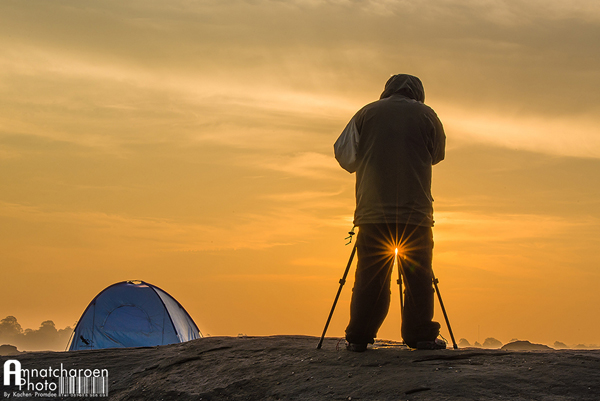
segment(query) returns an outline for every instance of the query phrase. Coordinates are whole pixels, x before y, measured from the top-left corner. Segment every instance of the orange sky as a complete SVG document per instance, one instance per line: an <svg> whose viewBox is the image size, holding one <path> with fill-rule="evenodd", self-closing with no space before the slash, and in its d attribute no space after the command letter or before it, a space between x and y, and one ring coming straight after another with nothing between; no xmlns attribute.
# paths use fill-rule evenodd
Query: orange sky
<svg viewBox="0 0 600 401"><path fill-rule="evenodd" d="M434 168L435 246L434 267L456 337L481 342L490 335L504 342L517 338L537 342L600 343L598 245L600 238L600 52L600 8L594 1L427 1L219 1L2 1L0 5L0 266L4 285L0 297L0 319L14 314L23 327L37 328L42 320L53 320L59 328L74 324L96 293L118 280L141 279L163 288L183 304L206 335L320 334L351 250L344 245L354 206L354 177L341 169L333 158L332 145L349 118L363 105L377 99L390 73L411 73L423 79L427 102L444 122L448 139L446 160ZM351 281L346 285L328 334L342 337L348 316ZM392 308L379 337L399 340L398 291L393 291Z"/></svg>

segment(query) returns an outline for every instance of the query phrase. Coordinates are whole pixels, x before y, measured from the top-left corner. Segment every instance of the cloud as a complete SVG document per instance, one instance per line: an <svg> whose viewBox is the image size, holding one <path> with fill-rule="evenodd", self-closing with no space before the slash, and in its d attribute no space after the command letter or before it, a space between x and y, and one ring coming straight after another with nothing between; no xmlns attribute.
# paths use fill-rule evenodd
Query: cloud
<svg viewBox="0 0 600 401"><path fill-rule="evenodd" d="M305 191L289 193L274 194L264 195L263 198L272 200L289 202L310 201L324 198L329 200L331 197L335 197L342 194L343 191L339 190L341 191L331 192Z"/></svg>
<svg viewBox="0 0 600 401"><path fill-rule="evenodd" d="M339 270L341 266L341 262L338 258L316 257L305 257L301 258L297 258L290 261L290 264L294 266L298 266L302 268L312 268L316 267L318 268L337 269Z"/></svg>
<svg viewBox="0 0 600 401"><path fill-rule="evenodd" d="M457 139L465 143L481 142L512 149L566 156L600 158L600 133L596 116L584 115L567 117L561 116L522 115L506 113L502 115L479 110L459 110L440 104L437 108L438 113L444 116L444 123L447 131Z"/></svg>
<svg viewBox="0 0 600 401"><path fill-rule="evenodd" d="M324 281L327 279L320 275L313 275L315 276L307 275L281 274L218 274L212 277L214 279L227 282L237 281L266 283L273 282L277 283L304 282L308 281L309 282Z"/></svg>
<svg viewBox="0 0 600 401"><path fill-rule="evenodd" d="M436 225L434 229L436 265L451 269L454 273L467 276L472 280L480 276L480 272L492 273L498 280L515 280L530 279L544 275L562 275L563 268L567 265L572 273L579 275L596 275L590 266L596 264L596 257L589 252L597 246L599 219L591 216L575 218L569 218L552 215L530 214L449 212L440 211L436 212Z"/></svg>
<svg viewBox="0 0 600 401"><path fill-rule="evenodd" d="M340 168L333 156L312 152L308 152L285 156L273 157L268 160L262 161L261 165L266 168L286 173L290 175L305 177L326 179L331 177L331 172L339 173Z"/></svg>
<svg viewBox="0 0 600 401"><path fill-rule="evenodd" d="M600 9L594 2L460 1L409 2L405 1L310 1L278 2L265 0L250 2L128 2L67 2L59 6L40 1L33 7L17 2L3 2L0 35L5 50L0 57L1 92L5 95L3 126L5 131L38 135L110 149L125 144L168 141L210 141L233 147L289 150L315 140L322 132L335 132L361 105L376 98L389 74L404 71L422 76L434 110L452 103L454 111L439 115L459 132L478 130L477 140L487 138L483 131L507 139L492 141L495 145L535 148L543 152L560 152L562 141L565 154L586 156L581 136L592 145L588 153L597 158L598 146L591 134L570 135L575 132L595 132L600 108L600 94L587 89L600 85L600 56L595 49L600 27ZM548 131L554 139L546 146L541 140Z"/></svg>
<svg viewBox="0 0 600 401"><path fill-rule="evenodd" d="M271 82L227 82L216 80L209 74L175 73L167 76L162 72L117 61L94 60L78 55L26 46L14 49L4 56L4 67L0 72L6 79L3 90L9 100L0 103L9 112L0 117L3 135L37 136L51 140L71 143L113 153L138 144L170 142L185 145L208 142L244 149L292 149L298 146L306 146L307 138L339 127L341 118L347 118L359 104L340 96L313 93L303 90L292 90L279 88Z"/></svg>
<svg viewBox="0 0 600 401"><path fill-rule="evenodd" d="M4 203L0 203L0 220L4 221L5 230L0 230L0 236L5 239L5 246L23 241L22 235L27 237L27 245L21 244L22 248L43 249L49 246L57 250L68 251L80 250L99 251L109 248L113 252L152 254L166 252L191 252L213 250L244 249L262 249L294 243L302 240L323 227L336 227L348 224L343 217L335 216L323 218L319 215L320 208L329 208L337 206L325 202L315 205L300 207L296 204L289 206L275 205L261 212L250 211L220 218L213 224L208 222L204 224L191 223L185 219L144 217L92 212L64 212L38 207ZM20 232L11 230L16 221Z"/></svg>
<svg viewBox="0 0 600 401"><path fill-rule="evenodd" d="M8 316L0 321L0 344L8 344L16 346L19 351L39 351L43 350L64 351L66 347L73 330L71 327L57 330L53 321L49 320L42 322L38 329L23 329L14 316Z"/></svg>
<svg viewBox="0 0 600 401"><path fill-rule="evenodd" d="M483 214L459 212L451 212L437 211L436 216L436 238L443 242L466 241L477 243L481 246L492 243L512 243L529 239L542 239L557 238L571 230L585 226L592 226L596 223L584 220L572 220L550 215L522 214L493 214L489 213Z"/></svg>

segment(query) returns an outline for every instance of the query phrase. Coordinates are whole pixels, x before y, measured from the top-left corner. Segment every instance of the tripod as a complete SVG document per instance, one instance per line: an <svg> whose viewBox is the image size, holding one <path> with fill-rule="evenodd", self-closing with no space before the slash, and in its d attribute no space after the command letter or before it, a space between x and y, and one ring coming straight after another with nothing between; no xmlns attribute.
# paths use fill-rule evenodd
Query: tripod
<svg viewBox="0 0 600 401"><path fill-rule="evenodd" d="M326 333L343 287L346 282L346 279L354 257L356 253L357 245L355 242L350 257L343 275L339 281L340 285L335 298L319 342L316 349L321 349ZM454 349L458 349L443 302L438 285L439 281L432 272L432 283L434 287L450 334ZM398 259L398 248L395 251L395 261L398 267L398 278L397 282L399 286L400 294L401 315L403 312L403 291L402 289L403 285L402 280L403 274L401 266Z"/></svg>
<svg viewBox="0 0 600 401"><path fill-rule="evenodd" d="M354 245L348 262L342 278L339 280L340 286L338 289L333 305L330 312L326 323L321 337L319 342L316 349L321 349L324 338L332 317L340 295L344 284L345 284L347 276L353 260L357 247L356 243Z"/></svg>

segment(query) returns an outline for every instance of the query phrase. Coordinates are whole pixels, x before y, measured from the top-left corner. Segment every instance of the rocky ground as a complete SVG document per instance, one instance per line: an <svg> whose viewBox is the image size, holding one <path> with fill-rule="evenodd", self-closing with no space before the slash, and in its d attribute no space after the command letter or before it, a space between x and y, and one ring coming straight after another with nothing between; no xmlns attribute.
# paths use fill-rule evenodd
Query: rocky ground
<svg viewBox="0 0 600 401"><path fill-rule="evenodd" d="M18 360L23 368L34 369L59 368L61 364L67 369L108 369L109 399L114 400L500 400L600 400L600 350L547 350L525 351L527 344L511 349L488 350L471 348L455 350L421 351L410 350L394 342L378 342L375 347L363 353L348 353L338 339L327 338L321 350L315 349L319 338L302 336L275 336L271 337L209 337L185 343L158 347L66 352L40 352L0 357L2 363L11 358ZM4 395L12 397L16 388L4 387ZM47 392L35 399L60 399Z"/></svg>

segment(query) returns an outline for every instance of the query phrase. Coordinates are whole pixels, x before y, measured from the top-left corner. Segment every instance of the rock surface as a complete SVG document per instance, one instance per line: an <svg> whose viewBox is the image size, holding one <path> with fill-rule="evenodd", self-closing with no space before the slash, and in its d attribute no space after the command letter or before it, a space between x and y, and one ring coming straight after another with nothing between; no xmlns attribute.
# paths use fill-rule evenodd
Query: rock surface
<svg viewBox="0 0 600 401"><path fill-rule="evenodd" d="M321 350L315 349L319 338L300 336L274 336L270 337L209 337L185 343L158 347L65 352L22 353L18 358L24 368L58 367L62 363L65 369L107 369L109 373L109 394L111 400L391 400L485 400L508 399L531 400L600 400L600 350L549 350L533 352L475 349L424 351L411 350L392 342L382 342L362 353L347 352L339 339L327 338Z"/></svg>

